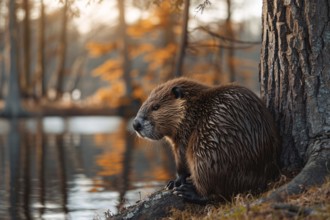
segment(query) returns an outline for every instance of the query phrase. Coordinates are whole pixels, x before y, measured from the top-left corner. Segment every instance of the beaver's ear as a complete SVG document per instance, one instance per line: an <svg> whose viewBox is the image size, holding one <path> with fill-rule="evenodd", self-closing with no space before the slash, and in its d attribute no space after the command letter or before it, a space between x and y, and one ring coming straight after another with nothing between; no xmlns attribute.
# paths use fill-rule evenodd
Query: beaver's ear
<svg viewBox="0 0 330 220"><path fill-rule="evenodd" d="M182 88L176 86L172 88L172 92L174 95L176 99L181 98L183 97L183 93Z"/></svg>

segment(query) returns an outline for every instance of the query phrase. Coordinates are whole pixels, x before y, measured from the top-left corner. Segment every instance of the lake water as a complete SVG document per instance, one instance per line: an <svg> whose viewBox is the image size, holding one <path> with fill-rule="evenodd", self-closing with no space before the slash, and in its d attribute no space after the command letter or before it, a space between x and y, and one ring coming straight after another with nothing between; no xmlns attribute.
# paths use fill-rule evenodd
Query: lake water
<svg viewBox="0 0 330 220"><path fill-rule="evenodd" d="M164 186L169 179L173 179L175 175L175 167L170 149L164 142L150 142L138 138L131 129L131 120L118 117L70 117L66 118L54 117L11 120L0 119L0 219L104 219L104 212L115 214L119 209L135 203L149 194Z"/></svg>

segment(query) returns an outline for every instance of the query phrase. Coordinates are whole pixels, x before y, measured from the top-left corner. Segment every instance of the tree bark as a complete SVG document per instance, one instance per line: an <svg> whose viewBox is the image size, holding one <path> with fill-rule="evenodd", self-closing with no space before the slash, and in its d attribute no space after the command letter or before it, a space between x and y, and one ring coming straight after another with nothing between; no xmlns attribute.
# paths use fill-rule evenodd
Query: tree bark
<svg viewBox="0 0 330 220"><path fill-rule="evenodd" d="M8 89L7 94L5 100L5 106L3 111L0 115L12 117L23 116L24 112L21 106L19 83L19 78L17 62L17 54L18 50L17 43L18 36L17 35L17 29L16 14L15 1L8 0L7 5L8 3L8 25L6 49L7 51L6 70L9 74L8 85Z"/></svg>
<svg viewBox="0 0 330 220"><path fill-rule="evenodd" d="M303 168L299 175L288 184L282 187L269 197L280 200L289 194L302 192L308 186L322 183L330 171L330 50L330 0L305 1L301 0L293 1L276 1L264 0L262 20L263 28L260 72L261 94L267 106L272 112L277 123L282 140L281 167L290 171Z"/></svg>
<svg viewBox="0 0 330 220"><path fill-rule="evenodd" d="M177 61L174 73L175 78L183 75L183 67L185 54L185 50L187 46L188 42L188 30L189 12L190 0L184 0L183 22L182 27L182 31L180 45L178 54Z"/></svg>

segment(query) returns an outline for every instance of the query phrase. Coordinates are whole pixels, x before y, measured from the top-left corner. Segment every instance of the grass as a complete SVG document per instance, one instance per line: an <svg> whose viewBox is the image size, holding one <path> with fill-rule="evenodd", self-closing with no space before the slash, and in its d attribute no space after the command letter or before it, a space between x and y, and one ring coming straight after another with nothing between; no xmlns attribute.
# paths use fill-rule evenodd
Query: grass
<svg viewBox="0 0 330 220"><path fill-rule="evenodd" d="M200 219L204 220L219 219L227 220L235 219L239 220L244 219L312 219L310 220L319 219L330 219L330 179L321 186L311 188L302 194L290 196L282 203L264 203L256 205L251 205L265 194L257 197L248 194L246 195L236 195L230 203L202 206L197 207L195 206L183 211L176 210L172 210L172 215L169 219ZM278 185L277 183L273 187Z"/></svg>

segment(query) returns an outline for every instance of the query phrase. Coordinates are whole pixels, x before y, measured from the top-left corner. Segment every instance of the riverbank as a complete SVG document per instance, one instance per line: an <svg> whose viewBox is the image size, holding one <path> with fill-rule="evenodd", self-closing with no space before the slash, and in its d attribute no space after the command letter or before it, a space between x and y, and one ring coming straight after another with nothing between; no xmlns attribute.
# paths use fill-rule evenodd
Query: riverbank
<svg viewBox="0 0 330 220"><path fill-rule="evenodd" d="M173 210L171 219L175 220L184 219L200 219L204 220L209 219L222 219L226 220L233 219L297 219L330 219L330 178L326 183L321 186L311 188L302 194L290 196L284 201L280 203L264 203L256 205L251 205L259 199L250 195L241 196L241 195L235 197L232 202L225 205L211 205L198 209L181 211L177 210Z"/></svg>
<svg viewBox="0 0 330 220"><path fill-rule="evenodd" d="M77 102L57 101L52 102L46 101L42 101L38 102L31 100L22 100L22 106L25 112L20 117L32 117L55 116L88 116L92 115L97 116L122 116L133 117L136 113L138 111L139 105L135 104L117 107L118 108L113 108L107 105L103 104L99 104L91 103L84 101ZM4 103L1 99L0 104L0 113L4 108ZM7 117L4 115L0 115L0 117Z"/></svg>
<svg viewBox="0 0 330 220"><path fill-rule="evenodd" d="M260 202L274 189L288 181L288 178L285 177L271 186L268 192L258 196L253 196L249 194L235 196L231 202L223 203L215 203L204 206L194 204L185 202L181 198L174 195L170 191L162 190L154 193L135 205L125 208L117 215L111 216L111 213L104 213L106 219L119 219L128 218L133 219L148 218L152 219L157 218L176 220L187 219L199 219L203 220L216 219L230 220L235 219L239 220L244 219L310 219L330 219L330 179L321 186L311 188L302 194L289 196L285 200L280 202L276 201Z"/></svg>

